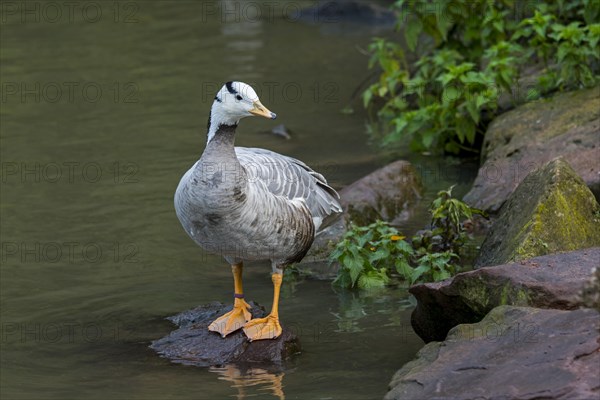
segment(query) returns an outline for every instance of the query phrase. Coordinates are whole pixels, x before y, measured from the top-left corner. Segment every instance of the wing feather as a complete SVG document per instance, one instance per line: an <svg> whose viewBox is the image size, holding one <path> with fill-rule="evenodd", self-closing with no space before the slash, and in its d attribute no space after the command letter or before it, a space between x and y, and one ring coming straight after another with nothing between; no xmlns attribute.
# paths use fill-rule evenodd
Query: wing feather
<svg viewBox="0 0 600 400"><path fill-rule="evenodd" d="M250 184L259 180L273 194L285 197L290 200L303 199L312 214L316 230L326 226L334 220L336 216L342 212L342 208L338 200L340 195L330 186L322 175L313 170L303 162L265 149L236 147L236 154L241 164L246 170Z"/></svg>

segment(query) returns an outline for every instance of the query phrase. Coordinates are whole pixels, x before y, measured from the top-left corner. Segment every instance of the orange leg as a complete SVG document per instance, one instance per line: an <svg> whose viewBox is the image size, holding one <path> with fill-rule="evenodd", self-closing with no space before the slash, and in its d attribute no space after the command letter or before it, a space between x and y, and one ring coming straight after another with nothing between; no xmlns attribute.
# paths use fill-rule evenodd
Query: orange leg
<svg viewBox="0 0 600 400"><path fill-rule="evenodd" d="M244 332L250 341L276 338L281 335L282 329L279 322L278 311L278 307L280 291L283 276L282 272L276 272L272 274L272 280L274 287L274 298L271 312L267 317L254 319L245 324L244 328Z"/></svg>
<svg viewBox="0 0 600 400"><path fill-rule="evenodd" d="M234 280L235 297L233 310L218 318L209 325L208 330L220 333L223 337L243 327L252 317L248 310L252 307L244 301L242 282L242 277L243 263L232 265L232 269Z"/></svg>

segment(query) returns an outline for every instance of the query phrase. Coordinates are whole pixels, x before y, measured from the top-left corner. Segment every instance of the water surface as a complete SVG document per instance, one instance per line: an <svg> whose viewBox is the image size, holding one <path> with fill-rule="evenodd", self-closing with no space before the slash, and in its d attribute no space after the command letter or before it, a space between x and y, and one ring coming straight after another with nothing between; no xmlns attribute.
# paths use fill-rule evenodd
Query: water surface
<svg viewBox="0 0 600 400"><path fill-rule="evenodd" d="M208 369L172 365L147 349L148 343L173 329L163 318L212 300L229 301L232 284L229 267L220 258L203 253L181 230L172 206L172 195L182 173L198 158L204 148L206 119L212 98L222 83L233 78L254 84L262 100L293 133L290 141L266 133L275 123L265 120L245 119L238 130L238 145L264 147L302 159L320 171L338 188L372 171L385 162L368 147L365 131L366 115L354 94L360 82L369 75L364 51L374 30L340 23L305 24L286 17L282 7L314 4L310 2L267 2L278 6L271 16L258 18L241 9L239 1L199 2L175 1L77 3L72 15L62 6L60 19L44 2L27 2L30 12L22 12L22 2L3 3L0 42L2 165L1 218L2 251L1 288L2 329L1 386L2 399L133 399L236 398L343 399L381 398L394 371L413 357L422 344L409 325L411 306L406 291L392 288L376 297L333 291L328 281L301 280L284 286L280 310L283 323L299 333L304 351L281 370L241 370L232 366ZM409 231L423 227L427 202L437 190L459 181L459 192L472 180L472 170L438 159L410 156L423 173L428 192L417 217L402 228ZM269 306L272 294L267 263L246 267L245 286L249 298ZM356 111L349 115L340 112L349 106ZM223 16L223 6L235 11Z"/></svg>

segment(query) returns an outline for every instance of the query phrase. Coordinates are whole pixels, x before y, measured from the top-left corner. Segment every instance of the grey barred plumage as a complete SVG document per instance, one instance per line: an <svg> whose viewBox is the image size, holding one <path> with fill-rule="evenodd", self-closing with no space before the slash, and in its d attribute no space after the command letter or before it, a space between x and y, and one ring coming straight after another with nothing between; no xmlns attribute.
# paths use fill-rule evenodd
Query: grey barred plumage
<svg viewBox="0 0 600 400"><path fill-rule="evenodd" d="M252 88L239 82L228 82L216 96L211 112L208 143L200 159L182 177L175 194L175 207L178 218L188 235L198 244L208 251L222 255L234 268L234 277L241 288L241 263L245 260L271 260L274 274L281 276L284 267L303 258L313 242L316 232L332 221L342 211L337 192L328 185L324 177L299 160L264 149L234 147L235 131L240 118L254 114L274 119L275 115L263 107ZM257 328L258 323L248 323L251 334L247 332L251 340L270 338L278 336L265 333L266 328L276 326L273 320L277 315L276 305L274 300L274 310L268 322L259 322L265 326ZM236 301L235 316L225 315L212 324L210 329L225 335L231 332L232 319L239 318L244 307ZM279 288L276 283L276 298L278 302ZM274 283L281 281L274 275Z"/></svg>

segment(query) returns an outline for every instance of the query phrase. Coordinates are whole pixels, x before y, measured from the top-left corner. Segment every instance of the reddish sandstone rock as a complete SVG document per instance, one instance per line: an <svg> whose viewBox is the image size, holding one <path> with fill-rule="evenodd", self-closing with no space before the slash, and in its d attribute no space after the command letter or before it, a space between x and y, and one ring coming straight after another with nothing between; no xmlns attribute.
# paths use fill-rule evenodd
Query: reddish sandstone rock
<svg viewBox="0 0 600 400"><path fill-rule="evenodd" d="M450 399L454 400L471 399L485 400L500 399L596 399L600 390L600 313L593 309L581 309L572 311L552 310L525 307L501 306L494 309L479 323L459 326L451 330L445 342L433 342L426 345L417 355L416 359L406 364L392 378L385 400Z"/></svg>

